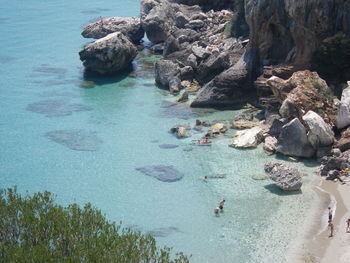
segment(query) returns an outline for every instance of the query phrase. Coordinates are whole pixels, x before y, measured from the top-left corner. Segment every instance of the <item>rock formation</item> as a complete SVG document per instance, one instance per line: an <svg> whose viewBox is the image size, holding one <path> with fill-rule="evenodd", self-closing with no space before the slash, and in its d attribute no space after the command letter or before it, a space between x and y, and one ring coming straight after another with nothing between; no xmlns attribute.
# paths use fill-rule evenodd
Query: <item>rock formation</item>
<svg viewBox="0 0 350 263"><path fill-rule="evenodd" d="M252 148L257 146L262 140L262 131L263 131L261 127L257 126L250 129L243 130L241 131L237 131L230 146L232 147L239 148Z"/></svg>
<svg viewBox="0 0 350 263"><path fill-rule="evenodd" d="M100 74L109 74L121 71L126 69L130 67L132 60L137 56L137 50L135 46L131 43L129 39L119 32L118 32L107 35L107 36L85 46L83 50L79 52L80 58L83 63L84 67L89 71L96 72Z"/></svg>
<svg viewBox="0 0 350 263"><path fill-rule="evenodd" d="M302 183L302 178L300 172L295 168L284 164L278 163L266 163L264 169L265 167L265 171L272 180L275 181L276 185L283 190L288 191L297 191L301 189Z"/></svg>
<svg viewBox="0 0 350 263"><path fill-rule="evenodd" d="M326 0L312 0L308 1L300 0L247 0L245 3L245 17L250 29L250 36L251 46L254 52L255 65L262 64L272 64L289 63L298 65L307 66L313 53L323 39L334 34L339 31L344 31L349 37L350 33L350 5L348 1Z"/></svg>
<svg viewBox="0 0 350 263"><path fill-rule="evenodd" d="M308 140L307 134L305 128L298 118L296 118L291 121L282 127L281 133L278 138L278 143L276 151L281 153L285 155L300 157L311 157L315 155L315 150L312 146Z"/></svg>
<svg viewBox="0 0 350 263"><path fill-rule="evenodd" d="M121 32L130 39L133 43L138 44L144 36L144 31L142 27L141 28L141 23L140 18L133 18L112 17L108 18L102 18L95 22L89 24L83 29L82 36L86 38L92 38L97 39L102 38L112 33L117 32Z"/></svg>

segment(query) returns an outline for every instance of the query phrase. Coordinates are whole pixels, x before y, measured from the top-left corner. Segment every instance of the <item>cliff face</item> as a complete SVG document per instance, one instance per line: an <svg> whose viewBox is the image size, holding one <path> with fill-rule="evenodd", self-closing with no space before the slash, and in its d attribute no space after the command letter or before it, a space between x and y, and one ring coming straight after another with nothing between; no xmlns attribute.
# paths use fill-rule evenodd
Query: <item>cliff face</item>
<svg viewBox="0 0 350 263"><path fill-rule="evenodd" d="M250 39L252 50L255 55L255 63L262 64L271 64L288 63L300 66L307 66L313 53L324 38L334 35L337 31L342 31L350 37L350 0L250 0L245 0L245 17L250 29Z"/></svg>

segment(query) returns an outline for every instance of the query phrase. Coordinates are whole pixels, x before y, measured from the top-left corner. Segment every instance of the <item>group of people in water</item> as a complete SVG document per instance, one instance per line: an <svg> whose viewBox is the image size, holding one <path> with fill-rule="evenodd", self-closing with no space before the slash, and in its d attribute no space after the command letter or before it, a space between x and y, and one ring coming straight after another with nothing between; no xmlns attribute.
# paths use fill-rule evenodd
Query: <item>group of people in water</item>
<svg viewBox="0 0 350 263"><path fill-rule="evenodd" d="M219 216L221 211L222 213L223 211L224 206L225 202L225 199L224 199L220 201L219 200L218 206L214 208L214 212L216 216Z"/></svg>
<svg viewBox="0 0 350 263"><path fill-rule="evenodd" d="M328 228L330 232L330 233L329 237L333 237L334 232L333 217L333 211L331 207L328 207ZM349 233L350 233L350 219L349 217L346 221L346 232Z"/></svg>

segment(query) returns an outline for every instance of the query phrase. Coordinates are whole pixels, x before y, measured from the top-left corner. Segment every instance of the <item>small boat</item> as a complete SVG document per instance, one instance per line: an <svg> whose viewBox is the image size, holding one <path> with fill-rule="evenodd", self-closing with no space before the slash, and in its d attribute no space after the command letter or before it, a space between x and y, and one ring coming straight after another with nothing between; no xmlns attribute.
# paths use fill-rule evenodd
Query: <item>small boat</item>
<svg viewBox="0 0 350 263"><path fill-rule="evenodd" d="M213 141L205 140L192 140L192 141L191 143L196 145L203 146L211 146L212 142Z"/></svg>

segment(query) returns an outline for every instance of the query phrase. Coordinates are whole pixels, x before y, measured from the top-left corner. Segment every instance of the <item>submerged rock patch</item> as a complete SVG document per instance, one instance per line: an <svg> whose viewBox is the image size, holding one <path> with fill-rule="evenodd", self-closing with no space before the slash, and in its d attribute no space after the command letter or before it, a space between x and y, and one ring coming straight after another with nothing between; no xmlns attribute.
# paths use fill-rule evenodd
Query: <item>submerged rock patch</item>
<svg viewBox="0 0 350 263"><path fill-rule="evenodd" d="M27 105L26 110L45 115L47 117L58 117L71 115L73 112L88 111L94 109L90 107L85 105L79 104L69 104L68 102L61 100L44 100L42 101L37 102Z"/></svg>
<svg viewBox="0 0 350 263"><path fill-rule="evenodd" d="M179 145L173 144L162 144L158 145L160 147L158 148L165 149L173 149L179 147Z"/></svg>
<svg viewBox="0 0 350 263"><path fill-rule="evenodd" d="M91 131L87 131L79 129L73 129L71 130L60 130L52 131L45 133L46 137L53 141L69 148L73 150L80 151L94 151L98 150L103 141L97 136L96 132Z"/></svg>
<svg viewBox="0 0 350 263"><path fill-rule="evenodd" d="M167 227L163 228L157 228L147 232L147 234L148 234L154 237L166 237L174 233L180 232L180 230L178 228L174 227Z"/></svg>
<svg viewBox="0 0 350 263"><path fill-rule="evenodd" d="M33 71L38 73L53 74L64 75L67 71L67 69L58 67L52 67L45 64L43 64L39 67L37 67L33 69Z"/></svg>
<svg viewBox="0 0 350 263"><path fill-rule="evenodd" d="M172 166L156 165L152 166L148 166L136 168L136 170L148 176L154 177L155 178L163 182L174 182L182 179L183 178L183 174L181 173Z"/></svg>

